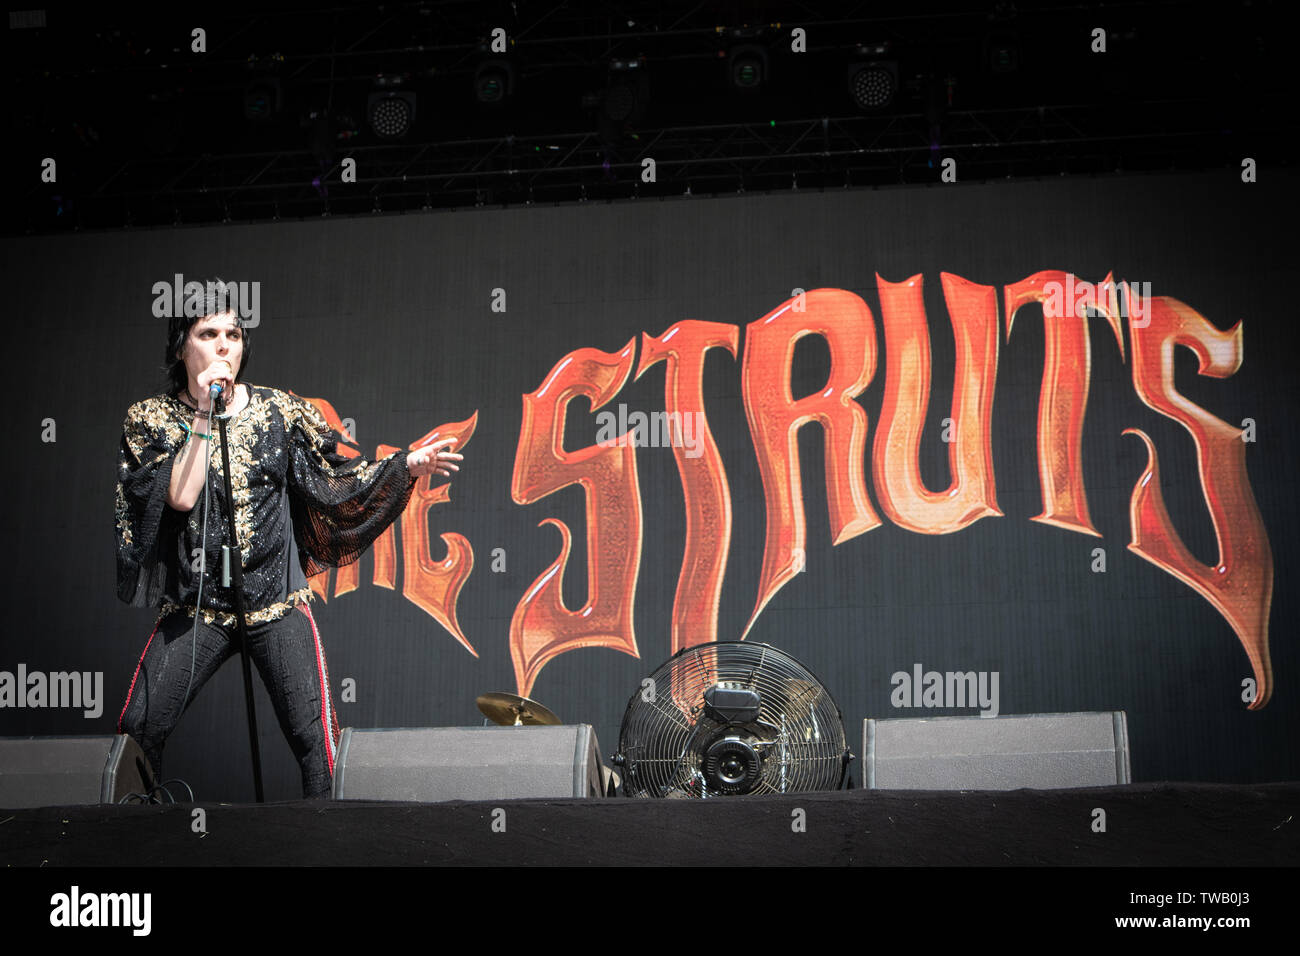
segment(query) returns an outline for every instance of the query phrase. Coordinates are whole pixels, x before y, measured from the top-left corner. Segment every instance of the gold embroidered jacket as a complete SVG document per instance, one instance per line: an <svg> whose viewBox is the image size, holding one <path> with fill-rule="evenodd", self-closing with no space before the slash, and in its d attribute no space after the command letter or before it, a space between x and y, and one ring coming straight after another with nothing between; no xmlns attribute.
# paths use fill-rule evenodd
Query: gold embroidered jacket
<svg viewBox="0 0 1300 956"><path fill-rule="evenodd" d="M404 511L416 479L409 474L404 450L375 462L342 456L337 450L343 439L308 401L273 388L248 385L250 404L227 422L238 548L243 564L246 607L250 623L278 618L310 595L306 576L356 561L379 535ZM203 583L204 618L229 624L234 621L232 589L220 587L220 553L228 537L224 473L217 427L213 422L206 550L202 546L204 495L187 514L166 505L172 466L188 435L184 427L193 421L193 410L172 395L157 395L129 407L119 450L116 514L118 597L132 606L161 606L164 613L179 606L194 614L202 552L210 572Z"/></svg>

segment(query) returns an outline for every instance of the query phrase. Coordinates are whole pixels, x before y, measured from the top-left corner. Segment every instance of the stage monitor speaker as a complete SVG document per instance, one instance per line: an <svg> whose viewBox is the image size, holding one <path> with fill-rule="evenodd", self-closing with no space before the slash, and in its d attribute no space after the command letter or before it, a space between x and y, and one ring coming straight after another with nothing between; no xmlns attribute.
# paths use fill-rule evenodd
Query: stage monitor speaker
<svg viewBox="0 0 1300 956"><path fill-rule="evenodd" d="M343 729L333 783L335 799L431 802L455 800L597 797L605 793L596 735L589 724L554 726L491 726L459 728L383 729Z"/></svg>
<svg viewBox="0 0 1300 956"><path fill-rule="evenodd" d="M1001 716L990 718L974 716L864 720L865 787L874 789L967 790L1055 789L1117 785L1131 783L1126 715L1123 711Z"/></svg>
<svg viewBox="0 0 1300 956"><path fill-rule="evenodd" d="M134 739L126 735L103 735L99 736L60 736L0 738L0 807L15 808L104 803L117 803L129 793L146 793L152 786L152 774L142 750Z"/></svg>

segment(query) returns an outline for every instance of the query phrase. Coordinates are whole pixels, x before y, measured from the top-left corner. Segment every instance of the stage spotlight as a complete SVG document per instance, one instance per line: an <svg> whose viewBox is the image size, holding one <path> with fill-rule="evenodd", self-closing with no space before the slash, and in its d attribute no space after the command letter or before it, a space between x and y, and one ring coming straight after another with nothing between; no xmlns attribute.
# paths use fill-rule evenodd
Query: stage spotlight
<svg viewBox="0 0 1300 956"><path fill-rule="evenodd" d="M402 77L384 76L376 80L376 90L369 95L367 103L367 120L372 130L379 138L389 140L402 138L409 132L415 121L416 98L414 93L398 89L402 82Z"/></svg>
<svg viewBox="0 0 1300 956"><path fill-rule="evenodd" d="M1017 14L1015 4L1010 0L997 0L988 18L992 22L993 26L983 39L983 54L986 68L993 74L1010 74L1018 71L1020 42L1016 26Z"/></svg>
<svg viewBox="0 0 1300 956"><path fill-rule="evenodd" d="M485 105L499 105L514 94L514 68L507 60L493 59L482 62L476 69L474 81L475 95L478 102Z"/></svg>
<svg viewBox="0 0 1300 956"><path fill-rule="evenodd" d="M1005 74L1017 72L1019 58L1018 54L1019 42L1017 34L1007 31L1000 31L989 34L985 40L986 60L988 69L994 74Z"/></svg>
<svg viewBox="0 0 1300 956"><path fill-rule="evenodd" d="M753 44L741 44L731 49L728 54L728 75L732 87L739 91L751 92L761 89L768 76L768 60L766 51L760 46Z"/></svg>
<svg viewBox="0 0 1300 956"><path fill-rule="evenodd" d="M369 121L372 129L381 139L397 139L407 134L413 121L414 110L413 95L393 92L385 94L372 94L369 103Z"/></svg>
<svg viewBox="0 0 1300 956"><path fill-rule="evenodd" d="M280 111L283 99L280 81L274 77L259 77L249 83L244 92L244 114L247 119L258 124L272 120Z"/></svg>
<svg viewBox="0 0 1300 956"><path fill-rule="evenodd" d="M283 92L278 73L284 61L283 54L276 53L263 57L250 55L245 62L245 69L249 77L243 92L244 116L251 122L264 123L276 118L281 112L283 104Z"/></svg>
<svg viewBox="0 0 1300 956"><path fill-rule="evenodd" d="M648 78L643 65L638 59L610 61L607 87L601 99L601 107L604 118L613 122L636 121L644 114L649 96Z"/></svg>
<svg viewBox="0 0 1300 956"><path fill-rule="evenodd" d="M898 64L894 59L887 59L890 46L886 43L867 45L859 45L856 50L857 58L848 65L847 82L850 95L859 109L865 111L874 111L882 109L892 104L898 92Z"/></svg>

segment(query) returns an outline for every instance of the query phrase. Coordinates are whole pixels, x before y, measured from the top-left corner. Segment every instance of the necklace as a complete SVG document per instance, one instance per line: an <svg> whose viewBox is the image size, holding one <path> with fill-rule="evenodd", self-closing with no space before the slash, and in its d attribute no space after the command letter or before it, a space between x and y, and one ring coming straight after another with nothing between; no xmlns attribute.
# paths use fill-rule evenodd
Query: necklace
<svg viewBox="0 0 1300 956"><path fill-rule="evenodd" d="M186 399L182 399L178 393L177 398L184 405L194 411L199 411L197 402L190 393L187 385L184 391ZM231 418L236 413L232 411L228 411L220 415L212 414L216 417L223 418ZM237 396L240 385L235 385ZM247 385L242 387L247 389ZM251 401L251 392L250 394L250 403ZM248 401L245 405L247 408ZM189 398L189 401L184 400Z"/></svg>

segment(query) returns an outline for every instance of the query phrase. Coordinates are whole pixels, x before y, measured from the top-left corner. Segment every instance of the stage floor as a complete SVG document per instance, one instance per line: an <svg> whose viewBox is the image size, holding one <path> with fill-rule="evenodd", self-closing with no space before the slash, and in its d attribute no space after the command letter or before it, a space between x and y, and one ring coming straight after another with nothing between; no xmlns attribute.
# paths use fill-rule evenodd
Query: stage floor
<svg viewBox="0 0 1300 956"><path fill-rule="evenodd" d="M87 806L0 810L0 867L235 866L605 865L626 866L754 865L1219 867L1294 866L1300 858L1300 783L1241 785L1147 783L1114 787L1041 791L855 791L710 800L516 800L427 804L340 801L146 806ZM195 831L195 807L202 807L206 833Z"/></svg>

